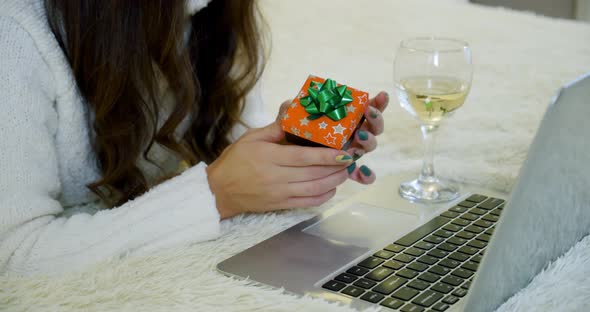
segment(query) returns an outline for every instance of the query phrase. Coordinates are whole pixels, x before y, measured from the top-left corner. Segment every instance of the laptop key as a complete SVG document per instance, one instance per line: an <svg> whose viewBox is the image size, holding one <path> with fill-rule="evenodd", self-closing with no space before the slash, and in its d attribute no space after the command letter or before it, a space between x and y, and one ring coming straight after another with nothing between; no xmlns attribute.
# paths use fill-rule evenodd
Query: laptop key
<svg viewBox="0 0 590 312"><path fill-rule="evenodd" d="M432 249L435 245L433 243L425 242L427 241L422 241L414 245L414 247L419 248L423 250L428 250Z"/></svg>
<svg viewBox="0 0 590 312"><path fill-rule="evenodd" d="M350 274L344 273L341 274L335 277L335 280L340 281L346 283L351 283L358 279L359 278L355 276Z"/></svg>
<svg viewBox="0 0 590 312"><path fill-rule="evenodd" d="M480 216L486 214L487 212L486 210L479 208L473 208L469 210L469 213Z"/></svg>
<svg viewBox="0 0 590 312"><path fill-rule="evenodd" d="M452 272L450 273L454 276L456 276L464 279L471 278L469 277L473 276L474 272L470 270L462 268L458 268Z"/></svg>
<svg viewBox="0 0 590 312"><path fill-rule="evenodd" d="M471 225L467 227L466 226L465 231L466 231L477 234L479 234L485 230L486 229L478 226L472 225Z"/></svg>
<svg viewBox="0 0 590 312"><path fill-rule="evenodd" d="M460 265L460 262L447 258L439 262L439 265L441 265L451 269L455 268Z"/></svg>
<svg viewBox="0 0 590 312"><path fill-rule="evenodd" d="M376 282L366 279L362 278L362 279L357 280L353 285L367 289L371 288L377 284Z"/></svg>
<svg viewBox="0 0 590 312"><path fill-rule="evenodd" d="M388 295L399 288L403 285L408 282L408 280L404 278L396 276L391 276L381 283L374 288L373 287L373 291L386 295Z"/></svg>
<svg viewBox="0 0 590 312"><path fill-rule="evenodd" d="M456 236L461 238L469 240L475 237L475 234L470 232L464 231L457 233L457 235Z"/></svg>
<svg viewBox="0 0 590 312"><path fill-rule="evenodd" d="M348 286L341 291L342 293L353 297L357 297L364 293L366 291L362 289L354 286Z"/></svg>
<svg viewBox="0 0 590 312"><path fill-rule="evenodd" d="M425 255L417 259L417 261L428 265L432 265L438 261L438 258L430 256L431 255Z"/></svg>
<svg viewBox="0 0 590 312"><path fill-rule="evenodd" d="M336 281L331 280L323 285L322 284L322 288L328 289L334 291L338 291L345 287L346 285L346 284Z"/></svg>
<svg viewBox="0 0 590 312"><path fill-rule="evenodd" d="M394 256L396 254L390 251L385 250L381 250L381 251L376 252L373 256L384 259L388 259Z"/></svg>
<svg viewBox="0 0 590 312"><path fill-rule="evenodd" d="M424 307L429 307L431 306L438 301L443 297L443 295L434 291L428 290L421 294L412 301L412 303L417 304Z"/></svg>
<svg viewBox="0 0 590 312"><path fill-rule="evenodd" d="M457 286L461 285L464 281L465 280L458 277L451 275L447 275L449 276L444 277L441 281L452 286Z"/></svg>
<svg viewBox="0 0 590 312"><path fill-rule="evenodd" d="M425 252L426 251L417 248L411 247L412 248L408 248L404 253L413 256L418 257L424 254Z"/></svg>
<svg viewBox="0 0 590 312"><path fill-rule="evenodd" d="M446 257L449 253L449 252L438 249L434 249L427 253L427 255L438 258L442 258Z"/></svg>
<svg viewBox="0 0 590 312"><path fill-rule="evenodd" d="M450 220L444 217L438 216L406 235L395 242L395 243L403 246L408 247L412 245L418 241L436 230L450 221Z"/></svg>
<svg viewBox="0 0 590 312"><path fill-rule="evenodd" d="M482 259L482 256L481 255L477 255L475 256L470 260L474 262L480 263Z"/></svg>
<svg viewBox="0 0 590 312"><path fill-rule="evenodd" d="M448 295L450 296L445 297L442 302L449 304L453 304L457 302L460 299L452 295Z"/></svg>
<svg viewBox="0 0 590 312"><path fill-rule="evenodd" d="M428 267L428 266L422 263L418 262L412 262L412 263L406 266L406 267L410 269L418 272L422 272L429 268Z"/></svg>
<svg viewBox="0 0 590 312"><path fill-rule="evenodd" d="M417 276L419 273L415 271L408 269L402 269L395 274L398 276L400 276L409 279L411 279Z"/></svg>
<svg viewBox="0 0 590 312"><path fill-rule="evenodd" d="M466 281L462 286L461 284L461 288L468 290L470 288L471 282L472 281Z"/></svg>
<svg viewBox="0 0 590 312"><path fill-rule="evenodd" d="M486 228L490 227L494 225L494 223L486 220L480 219L473 223L473 225L480 226L478 227Z"/></svg>
<svg viewBox="0 0 590 312"><path fill-rule="evenodd" d="M379 267L374 270L370 273L365 276L365 277L375 281L381 281L383 280L394 272L393 270L383 267Z"/></svg>
<svg viewBox="0 0 590 312"><path fill-rule="evenodd" d="M383 299L384 297L383 295L373 292L368 292L361 296L361 299L372 303L377 303Z"/></svg>
<svg viewBox="0 0 590 312"><path fill-rule="evenodd" d="M490 198L477 206L480 207L480 208L489 210L497 207L501 204L504 203L504 200L496 198Z"/></svg>
<svg viewBox="0 0 590 312"><path fill-rule="evenodd" d="M443 294L447 294L453 291L454 287L444 283L438 282L440 283L435 284L431 289L438 292Z"/></svg>
<svg viewBox="0 0 590 312"><path fill-rule="evenodd" d="M404 312L423 312L425 309L422 307L415 305L411 303L408 303L399 311Z"/></svg>
<svg viewBox="0 0 590 312"><path fill-rule="evenodd" d="M404 265L404 264L398 261L394 260L390 260L390 261L384 263L383 266L394 270L397 270L403 267Z"/></svg>
<svg viewBox="0 0 590 312"><path fill-rule="evenodd" d="M443 276L450 272L450 270L449 268L438 265L436 265L434 266L428 270L428 272L437 274Z"/></svg>
<svg viewBox="0 0 590 312"><path fill-rule="evenodd" d="M458 206L469 208L471 208L477 205L477 203L469 201L464 201L460 203L459 202Z"/></svg>
<svg viewBox="0 0 590 312"><path fill-rule="evenodd" d="M455 290L452 294L453 295L459 297L464 297L467 293L468 291L465 289L463 288L459 288Z"/></svg>
<svg viewBox="0 0 590 312"><path fill-rule="evenodd" d="M368 269L356 266L355 266L345 271L348 273L353 274L359 276L361 276L369 272L369 270Z"/></svg>
<svg viewBox="0 0 590 312"><path fill-rule="evenodd" d="M483 234L480 235L475 238L478 240L480 240L485 242L489 242L491 238L491 235L483 233Z"/></svg>
<svg viewBox="0 0 590 312"><path fill-rule="evenodd" d="M458 206L456 206L449 209L449 211L451 211L459 213L463 213L467 211L468 209L469 208Z"/></svg>
<svg viewBox="0 0 590 312"><path fill-rule="evenodd" d="M416 279L412 281L406 286L408 286L418 290L424 290L430 287L430 283L428 283L419 279Z"/></svg>
<svg viewBox="0 0 590 312"><path fill-rule="evenodd" d="M420 292L416 290L408 287L402 287L391 295L393 297L404 301L408 301L415 297Z"/></svg>
<svg viewBox="0 0 590 312"><path fill-rule="evenodd" d="M372 269L384 262L384 260L379 258L373 257L369 257L358 264L359 267L360 266L370 269Z"/></svg>
<svg viewBox="0 0 590 312"><path fill-rule="evenodd" d="M477 270L479 265L479 263L473 261L469 261L465 263L460 267L474 272L478 271Z"/></svg>
<svg viewBox="0 0 590 312"><path fill-rule="evenodd" d="M458 251L466 254L473 255L479 252L479 249L473 247L467 246L462 246Z"/></svg>
<svg viewBox="0 0 590 312"><path fill-rule="evenodd" d="M456 245L450 244L446 242L444 243L443 243L438 246L437 245L437 249L443 250L449 252L451 252L457 249L458 247Z"/></svg>
<svg viewBox="0 0 590 312"><path fill-rule="evenodd" d="M502 211L502 210L497 208L493 210L488 214L493 215L499 217L501 215Z"/></svg>
<svg viewBox="0 0 590 312"><path fill-rule="evenodd" d="M459 216L461 214L456 212L450 211L446 211L442 213L439 215L448 218L453 219Z"/></svg>
<svg viewBox="0 0 590 312"><path fill-rule="evenodd" d="M461 228L463 227L453 224L449 224L445 226L444 225L443 229L448 231L457 232L463 229Z"/></svg>
<svg viewBox="0 0 590 312"><path fill-rule="evenodd" d="M405 263L409 263L412 262L415 258L411 256L404 254L399 254L392 259L395 260Z"/></svg>
<svg viewBox="0 0 590 312"><path fill-rule="evenodd" d="M403 305L404 303L404 302L394 298L387 298L380 303L381 305L392 309L397 309Z"/></svg>
<svg viewBox="0 0 590 312"><path fill-rule="evenodd" d="M461 262L466 261L471 256L462 253L460 252L455 252L451 254L450 254L448 258L451 259Z"/></svg>
<svg viewBox="0 0 590 312"><path fill-rule="evenodd" d="M471 222L467 220L459 218L454 220L450 223L463 227L469 225Z"/></svg>
<svg viewBox="0 0 590 312"><path fill-rule="evenodd" d="M494 223L498 221L499 219L499 217L495 215L491 214L487 214L486 216L482 217L482 219L487 221L494 222Z"/></svg>
<svg viewBox="0 0 590 312"><path fill-rule="evenodd" d="M424 241L434 244L438 244L444 242L445 238L433 235L424 239Z"/></svg>
<svg viewBox="0 0 590 312"><path fill-rule="evenodd" d="M485 248L487 245L487 243L483 241L478 240L474 240L470 242L469 241L468 246L469 246L481 249Z"/></svg>
<svg viewBox="0 0 590 312"><path fill-rule="evenodd" d="M460 246L466 243L467 241L468 240L455 236L451 238L450 238L445 242L450 243L454 245Z"/></svg>
<svg viewBox="0 0 590 312"><path fill-rule="evenodd" d="M417 277L419 278L418 279L431 283L433 283L439 280L440 278L440 276L429 272L426 272Z"/></svg>
<svg viewBox="0 0 590 312"><path fill-rule="evenodd" d="M490 237L493 233L495 229L494 227L490 228L484 233L490 235Z"/></svg>
<svg viewBox="0 0 590 312"><path fill-rule="evenodd" d="M462 217L459 218L464 219L470 221L474 221L478 219L480 217L471 213L467 212L460 216Z"/></svg>
<svg viewBox="0 0 590 312"><path fill-rule="evenodd" d="M440 303L435 304L432 308L433 311L442 312L446 311L446 310L451 306L447 304L442 302L438 302Z"/></svg>
<svg viewBox="0 0 590 312"><path fill-rule="evenodd" d="M474 194L465 200L478 203L482 202L487 199L487 197L483 195L478 194Z"/></svg>
<svg viewBox="0 0 590 312"><path fill-rule="evenodd" d="M394 244L389 244L389 245L384 248L384 249L389 251L398 253L404 250L405 248L402 246Z"/></svg>
<svg viewBox="0 0 590 312"><path fill-rule="evenodd" d="M448 238L452 236L453 236L454 232L453 232L446 230L439 230L435 232L434 235L439 236L444 238Z"/></svg>

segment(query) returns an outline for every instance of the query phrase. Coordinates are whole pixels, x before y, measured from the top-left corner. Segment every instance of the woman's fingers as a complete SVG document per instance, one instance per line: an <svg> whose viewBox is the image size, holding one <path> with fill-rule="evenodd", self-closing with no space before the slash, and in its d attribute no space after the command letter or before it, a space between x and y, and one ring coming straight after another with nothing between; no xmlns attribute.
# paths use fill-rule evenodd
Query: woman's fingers
<svg viewBox="0 0 590 312"><path fill-rule="evenodd" d="M371 184L376 180L376 176L374 172L368 167L364 165L360 166L357 166L355 162L354 165L354 170L351 170L350 176L350 180L351 179L358 182L362 184Z"/></svg>
<svg viewBox="0 0 590 312"><path fill-rule="evenodd" d="M349 150L355 149L357 150L361 150L365 153L370 152L376 149L377 145L377 140L374 134L368 131L361 128L355 133L354 138Z"/></svg>
<svg viewBox="0 0 590 312"><path fill-rule="evenodd" d="M369 106L365 112L365 122L361 128L370 132L375 135L379 135L383 133L384 129L384 120L382 115L380 111L375 107Z"/></svg>
<svg viewBox="0 0 590 312"><path fill-rule="evenodd" d="M321 166L347 166L353 161L351 156L347 152L330 148L320 147L307 147L292 145L276 145L273 155L276 160L275 163L280 166L303 167L318 165Z"/></svg>
<svg viewBox="0 0 590 312"><path fill-rule="evenodd" d="M302 182L289 183L287 187L289 197L309 197L318 196L327 192L335 188L346 181L348 178L348 171L344 168L330 175L315 180Z"/></svg>
<svg viewBox="0 0 590 312"><path fill-rule="evenodd" d="M292 100L285 100L280 106L278 114L276 118L276 121L279 122L291 103L292 103Z"/></svg>
<svg viewBox="0 0 590 312"><path fill-rule="evenodd" d="M288 181L291 183L298 182L302 182L315 180L331 175L343 169L343 166L310 166L306 167L279 167L280 174L277 175L279 181Z"/></svg>
<svg viewBox="0 0 590 312"><path fill-rule="evenodd" d="M319 206L324 203L333 198L336 193L336 189L335 188L325 193L316 196L302 197L292 197L283 203L277 208L282 209L305 208Z"/></svg>
<svg viewBox="0 0 590 312"><path fill-rule="evenodd" d="M369 106L373 107L377 109L381 112L383 112L387 107L389 103L389 96L387 92L381 91L376 97L372 98L369 102Z"/></svg>

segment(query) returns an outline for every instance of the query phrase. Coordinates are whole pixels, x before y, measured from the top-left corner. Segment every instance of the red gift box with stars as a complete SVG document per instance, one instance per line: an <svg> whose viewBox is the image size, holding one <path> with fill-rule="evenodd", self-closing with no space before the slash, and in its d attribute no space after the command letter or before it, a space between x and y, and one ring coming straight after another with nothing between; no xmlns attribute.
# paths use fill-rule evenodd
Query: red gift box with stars
<svg viewBox="0 0 590 312"><path fill-rule="evenodd" d="M324 79L316 76L310 75L291 104L282 116L281 125L286 134L286 139L294 144L312 146L325 146L337 149L346 149L354 137L354 133L360 126L364 120L364 113L368 105L369 99L368 93L338 83L331 79Z"/></svg>

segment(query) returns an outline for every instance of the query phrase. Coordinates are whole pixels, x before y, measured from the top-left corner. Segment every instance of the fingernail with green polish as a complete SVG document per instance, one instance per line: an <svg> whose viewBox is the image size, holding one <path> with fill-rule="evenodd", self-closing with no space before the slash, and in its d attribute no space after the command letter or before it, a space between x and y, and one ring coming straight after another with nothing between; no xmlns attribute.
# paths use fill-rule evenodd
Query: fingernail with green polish
<svg viewBox="0 0 590 312"><path fill-rule="evenodd" d="M360 168L361 173L365 176L368 177L372 174L371 170L367 167L364 165L363 164Z"/></svg>
<svg viewBox="0 0 590 312"><path fill-rule="evenodd" d="M354 171L356 167L356 163L354 161L352 164L347 167L348 174L350 174Z"/></svg>
<svg viewBox="0 0 590 312"><path fill-rule="evenodd" d="M351 161L352 159L352 157L348 155L342 154L344 155L339 155L335 157L336 162L345 163L347 163Z"/></svg>
<svg viewBox="0 0 590 312"><path fill-rule="evenodd" d="M371 107L370 114L369 112L370 117L374 119L378 117L378 115L376 109L372 108Z"/></svg>
<svg viewBox="0 0 590 312"><path fill-rule="evenodd" d="M360 140L365 141L368 139L368 134L367 132L363 130L359 130L358 132L358 136Z"/></svg>
<svg viewBox="0 0 590 312"><path fill-rule="evenodd" d="M384 92L384 95L387 102L389 102L389 94L386 92Z"/></svg>

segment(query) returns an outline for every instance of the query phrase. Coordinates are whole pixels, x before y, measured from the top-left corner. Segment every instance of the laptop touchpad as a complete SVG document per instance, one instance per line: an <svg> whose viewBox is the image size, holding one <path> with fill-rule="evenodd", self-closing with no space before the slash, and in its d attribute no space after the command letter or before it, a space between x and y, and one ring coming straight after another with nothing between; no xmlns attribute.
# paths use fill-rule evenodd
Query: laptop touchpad
<svg viewBox="0 0 590 312"><path fill-rule="evenodd" d="M416 227L420 218L416 215L403 213L390 209L370 205L362 203L355 203L348 207L338 211L322 220L304 229L303 232L332 241L349 244L361 247L375 247L385 242L396 238Z"/></svg>

